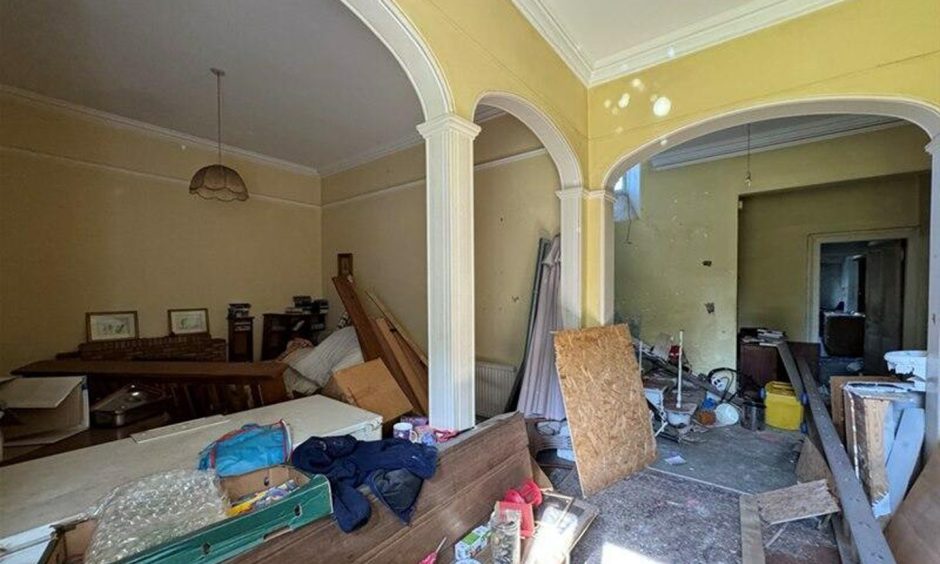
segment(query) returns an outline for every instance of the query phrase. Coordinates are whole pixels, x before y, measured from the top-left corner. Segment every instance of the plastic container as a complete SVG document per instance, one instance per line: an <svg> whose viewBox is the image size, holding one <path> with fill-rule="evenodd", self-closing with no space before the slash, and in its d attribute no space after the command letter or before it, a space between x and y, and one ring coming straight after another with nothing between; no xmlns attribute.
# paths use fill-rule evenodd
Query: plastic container
<svg viewBox="0 0 940 564"><path fill-rule="evenodd" d="M770 382L764 387L765 424L779 429L790 430L799 430L803 419L804 410L791 385L780 382Z"/></svg>

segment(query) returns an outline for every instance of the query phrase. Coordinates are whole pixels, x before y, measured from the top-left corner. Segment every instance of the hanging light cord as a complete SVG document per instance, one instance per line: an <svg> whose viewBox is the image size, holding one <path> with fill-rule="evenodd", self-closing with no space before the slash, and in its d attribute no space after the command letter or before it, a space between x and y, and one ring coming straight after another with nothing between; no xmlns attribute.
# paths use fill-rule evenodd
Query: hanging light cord
<svg viewBox="0 0 940 564"><path fill-rule="evenodd" d="M217 83L217 140L218 162L221 166L222 162L222 144L221 146L222 130L221 103L221 77L224 76L224 71L212 67L211 71L216 75Z"/></svg>

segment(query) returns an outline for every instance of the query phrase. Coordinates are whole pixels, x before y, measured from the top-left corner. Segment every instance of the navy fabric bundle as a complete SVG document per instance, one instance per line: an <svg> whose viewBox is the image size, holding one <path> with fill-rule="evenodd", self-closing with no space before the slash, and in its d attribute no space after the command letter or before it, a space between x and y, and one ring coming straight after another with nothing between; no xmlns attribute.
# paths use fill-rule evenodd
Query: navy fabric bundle
<svg viewBox="0 0 940 564"><path fill-rule="evenodd" d="M360 441L349 435L334 437L312 437L296 447L291 456L292 465L302 470L326 476L331 486L335 517L342 531L351 532L368 521L372 510L368 500L357 488L365 483L379 499L405 523L410 521L424 479L432 477L436 468L437 448L395 438L373 441Z"/></svg>

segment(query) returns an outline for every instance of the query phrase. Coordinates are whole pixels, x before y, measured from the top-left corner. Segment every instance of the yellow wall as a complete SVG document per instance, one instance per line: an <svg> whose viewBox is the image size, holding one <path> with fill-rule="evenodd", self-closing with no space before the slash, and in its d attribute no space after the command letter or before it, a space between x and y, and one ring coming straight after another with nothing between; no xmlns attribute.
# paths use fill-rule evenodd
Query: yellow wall
<svg viewBox="0 0 940 564"><path fill-rule="evenodd" d="M167 308L207 307L210 311L210 328L214 336L227 337L226 308L230 301L249 301L255 313L282 311L293 295L321 293L319 178L240 158L226 158L244 177L253 198L243 203L209 202L188 194L188 181L193 172L216 158L211 149L173 138L5 93L0 96L0 363L0 374L24 363L74 349L84 339L86 311L138 310L141 336L167 335ZM262 199L263 195L297 201L292 203ZM260 320L256 324L256 345L260 345Z"/></svg>
<svg viewBox="0 0 940 564"><path fill-rule="evenodd" d="M522 358L538 238L558 232L557 172L548 155L541 154L491 167L484 164L541 148L540 143L528 129L512 116L503 116L485 122L475 144L475 159L479 169L475 174L475 230L477 357L517 365ZM330 321L334 322L342 310L330 279L336 273L336 253L353 252L356 281L362 289L374 291L424 347L427 342L426 220L423 147L416 146L323 179L323 288L334 305Z"/></svg>
<svg viewBox="0 0 940 564"><path fill-rule="evenodd" d="M734 366L737 323L738 233L738 199L745 193L758 194L855 179L926 170L929 166L928 155L922 150L927 137L914 126L905 126L752 155L752 187L744 189L745 158L733 158L657 171L644 164L641 183L641 218L631 223L617 223L615 227L615 311L620 318L639 324L641 337L653 341L659 333L675 334L684 328L689 357L699 371L721 366ZM787 294L789 306L800 321L806 306L794 303L805 298L806 257L795 272L791 263L787 275L772 276L783 284L774 295ZM862 191L843 201L837 210L845 217L858 209L868 210L879 204L863 198L873 193ZM746 322L778 326L797 339L803 338L803 321L789 322L775 317L762 321L749 317ZM793 249L806 246L805 234L779 240L779 245L790 245L789 263L800 262ZM906 202L912 191L902 193L884 189L881 195L884 201ZM877 226L910 224L909 217L884 216ZM716 311L709 315L704 304L713 303ZM834 222L832 230L845 230L845 226ZM780 219L795 223L799 215ZM781 301L772 297L773 308ZM769 269L767 277L778 271Z"/></svg>
<svg viewBox="0 0 940 564"><path fill-rule="evenodd" d="M687 125L700 122L728 112L764 104L824 96L901 96L940 107L940 4L934 0L852 0L834 6L594 87L588 93L589 137L589 187L600 190L605 174L620 158ZM599 301L600 275L599 263L587 256L584 265L585 309L586 322L596 321ZM653 116L650 95L668 95L673 109L667 117ZM599 245L599 229L590 218L584 228L586 247ZM605 101L618 101L624 92L632 95L628 108L620 110L615 103L605 106Z"/></svg>
<svg viewBox="0 0 940 564"><path fill-rule="evenodd" d="M921 349L926 345L927 278L929 215L929 184L926 174L909 173L895 176L850 181L811 189L760 194L743 198L740 215L739 278L739 326L767 326L782 329L795 340L814 340L806 332L808 303L807 272L810 265L809 242L811 235L909 228L915 229L914 244L907 249L906 260L912 261L913 279L906 282L903 341L904 348Z"/></svg>

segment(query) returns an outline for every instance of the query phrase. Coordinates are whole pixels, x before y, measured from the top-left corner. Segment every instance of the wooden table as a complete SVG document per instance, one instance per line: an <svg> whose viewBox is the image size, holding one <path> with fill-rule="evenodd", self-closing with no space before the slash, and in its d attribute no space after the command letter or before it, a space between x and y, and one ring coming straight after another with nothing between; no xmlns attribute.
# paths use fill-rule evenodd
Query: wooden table
<svg viewBox="0 0 940 564"><path fill-rule="evenodd" d="M175 384L241 384L250 386L253 398L258 407L287 400L287 395L282 376L287 365L277 362L242 362L236 363L220 362L166 361L90 361L69 359L38 361L13 370L12 374L25 377L86 376L90 379L105 380L128 383Z"/></svg>

